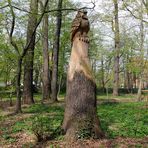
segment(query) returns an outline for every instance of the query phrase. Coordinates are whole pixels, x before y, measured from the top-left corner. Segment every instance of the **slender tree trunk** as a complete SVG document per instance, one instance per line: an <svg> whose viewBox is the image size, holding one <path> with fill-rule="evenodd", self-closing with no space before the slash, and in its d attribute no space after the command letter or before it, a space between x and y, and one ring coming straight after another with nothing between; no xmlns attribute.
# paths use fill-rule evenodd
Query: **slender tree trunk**
<svg viewBox="0 0 148 148"><path fill-rule="evenodd" d="M105 93L106 90L105 87L104 74L104 64L103 57L102 55L101 64L101 76L102 78L101 79L103 92Z"/></svg>
<svg viewBox="0 0 148 148"><path fill-rule="evenodd" d="M140 78L139 82L140 80L138 89L137 100L140 101L141 100L141 96L142 92L141 94L142 86L142 80L144 65L144 27L142 19L143 21L143 4L141 1L141 15L140 13L141 17L140 30L140 63L141 61L140 66L140 76L139 80Z"/></svg>
<svg viewBox="0 0 148 148"><path fill-rule="evenodd" d="M49 80L50 82L49 77L50 76L49 69L49 59L48 44L48 14L45 14L43 20L43 24L42 28L43 32L43 67L42 80L43 84L42 88L43 98L41 99L46 100L50 98L50 91L49 84L50 86Z"/></svg>
<svg viewBox="0 0 148 148"><path fill-rule="evenodd" d="M119 59L120 45L119 30L119 26L118 11L118 0L113 0L114 4L114 12L115 16L113 17L115 17L114 22L115 20L115 32L114 30L115 36L115 50L114 65L114 75L113 90L113 94L114 96L118 96L119 94L118 95L119 83Z"/></svg>
<svg viewBox="0 0 148 148"><path fill-rule="evenodd" d="M29 104L30 104L34 103L33 94L33 84L32 86L33 80L33 64L34 56L35 40L35 36L36 36L34 33L33 38L32 36L35 26L36 28L37 23L37 19L38 5L38 0L31 0L30 5L30 10L31 14L29 14L28 26L27 31L27 44L31 39L32 38L32 41L26 54L24 62L24 84L23 95L23 99L24 103Z"/></svg>
<svg viewBox="0 0 148 148"><path fill-rule="evenodd" d="M39 69L37 67L35 70L35 75L34 80L35 86L37 89L38 85L39 75Z"/></svg>
<svg viewBox="0 0 148 148"><path fill-rule="evenodd" d="M59 88L58 86L58 92L57 96L59 96L61 88L63 75L61 74L60 78L59 79L59 86L58 84Z"/></svg>
<svg viewBox="0 0 148 148"><path fill-rule="evenodd" d="M56 31L55 34L55 41L53 51L53 63L52 74L51 89L52 92L51 97L54 102L57 101L58 85L57 86L58 78L58 64L59 54L60 38L61 25L62 21L62 11L59 11L57 13ZM64 0L59 0L58 3L58 10L60 10L62 7L62 1Z"/></svg>
<svg viewBox="0 0 148 148"><path fill-rule="evenodd" d="M66 140L71 141L76 140L80 138L91 138L89 137L97 138L101 138L103 135L102 130L101 132L100 124L99 120L97 116L97 112L96 91L96 86L93 75L92 76L92 71L90 63L88 56L88 45L89 47L87 32L84 30L88 30L89 26L87 22L88 21L82 19L82 25L84 20L84 28L83 25L78 30L82 33L80 36L79 31L78 31L74 37L72 39L72 50L69 65L67 79L66 101L66 105L65 109L63 125L62 127L66 135L65 136ZM76 17L74 20L78 19Z"/></svg>
<svg viewBox="0 0 148 148"><path fill-rule="evenodd" d="M16 82L16 90L17 96L16 105L16 109L15 113L21 113L22 112L21 107L21 83L20 85L21 79L22 65L22 58L20 57L18 57L17 73Z"/></svg>
<svg viewBox="0 0 148 148"><path fill-rule="evenodd" d="M9 39L11 44L14 48L18 55L17 64L17 69L16 84L16 89L17 97L16 104L15 113L20 113L22 112L21 107L21 83L20 85L21 81L21 76L22 68L21 70L22 66L22 60L23 58L20 54L19 49L14 39L13 40L13 36L15 25L15 18L16 18L15 14L13 10L13 8L11 4L11 1L8 1L9 7L10 7L10 11L12 16L12 20L11 29L9 35Z"/></svg>
<svg viewBox="0 0 148 148"><path fill-rule="evenodd" d="M140 77L139 82L139 84L137 96L137 101L141 101L142 90L141 92L142 88L142 77Z"/></svg>
<svg viewBox="0 0 148 148"><path fill-rule="evenodd" d="M11 45L13 46L18 55L18 61L17 70L16 85L17 96L16 107L16 113L18 113L22 112L21 109L21 79L22 65L22 61L24 57L26 54L26 53L29 49L32 42L33 40L34 42L34 38L36 30L42 19L44 15L44 12L39 19L38 23L36 25L33 29L32 34L31 33L30 38L28 38L26 45L23 49L22 53L19 52L19 49L14 39L13 40L13 35L15 24L15 14L13 10L13 8L11 4L11 1L8 1L11 12L12 18L11 31L10 29L9 37ZM45 5L45 9L47 6L48 0L47 0ZM28 26L28 32L30 31ZM29 27L29 22L28 25Z"/></svg>

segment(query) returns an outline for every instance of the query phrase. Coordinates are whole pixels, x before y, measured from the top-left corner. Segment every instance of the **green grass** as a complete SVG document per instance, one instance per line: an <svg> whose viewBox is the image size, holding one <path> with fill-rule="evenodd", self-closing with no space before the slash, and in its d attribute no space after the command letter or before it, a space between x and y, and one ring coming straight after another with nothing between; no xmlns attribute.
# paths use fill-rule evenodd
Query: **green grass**
<svg viewBox="0 0 148 148"><path fill-rule="evenodd" d="M145 106L145 102L140 103L136 102L131 103L111 103L107 102L99 105L98 106L97 110L101 123L102 128L103 130L109 138L123 137L142 138L147 136L148 134L148 114L147 110ZM59 134L59 129L63 120L64 110L63 106L59 104L52 105L40 104L36 104L23 109L24 114L22 116L26 114L30 116L20 119L22 120L17 120L17 118L22 115L20 115L7 117L2 117L0 121L0 125L3 120L7 121L9 118L10 122L12 119L17 121L9 127L9 126L5 127L1 126L0 130L4 131L3 132L3 139L7 140L9 142L15 142L15 139L10 135L20 132L24 132L33 134L35 132L40 132L43 130L45 132L40 134L49 134L54 133L54 138L57 139L61 139L64 137Z"/></svg>
<svg viewBox="0 0 148 148"><path fill-rule="evenodd" d="M102 127L108 137L113 138L117 137L115 136L127 137L140 138L144 137L148 135L148 115L147 108L144 107L145 103L139 103L133 102L135 103L105 103L99 106L98 107L98 114L100 118Z"/></svg>
<svg viewBox="0 0 148 148"><path fill-rule="evenodd" d="M136 98L136 94L120 94L120 95L116 97L111 94L108 94L108 97L107 94L98 94L97 97L97 99L114 99L115 98L123 100L126 99L131 99L131 100Z"/></svg>

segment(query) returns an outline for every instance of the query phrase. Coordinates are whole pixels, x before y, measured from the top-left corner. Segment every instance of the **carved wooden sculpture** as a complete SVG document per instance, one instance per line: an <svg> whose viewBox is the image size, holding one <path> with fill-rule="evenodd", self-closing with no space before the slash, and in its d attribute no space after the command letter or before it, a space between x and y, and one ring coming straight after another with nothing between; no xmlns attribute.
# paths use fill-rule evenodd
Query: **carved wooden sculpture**
<svg viewBox="0 0 148 148"><path fill-rule="evenodd" d="M99 120L97 116L96 101L96 85L93 77L89 59L88 56L89 39L87 33L88 35L89 27L89 23L86 11L78 11L78 12L75 18L72 23L71 37L72 45L72 49L69 66L68 70L67 81L66 102L66 104L63 125L63 129L66 135L66 139L71 140L75 140L79 138L92 137L96 138L100 138L103 137L103 133L101 130Z"/></svg>

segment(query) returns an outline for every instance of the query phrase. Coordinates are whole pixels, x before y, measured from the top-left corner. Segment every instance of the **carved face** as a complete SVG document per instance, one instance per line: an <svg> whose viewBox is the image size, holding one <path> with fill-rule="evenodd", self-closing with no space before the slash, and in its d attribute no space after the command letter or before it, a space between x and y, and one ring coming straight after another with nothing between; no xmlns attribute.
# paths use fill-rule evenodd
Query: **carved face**
<svg viewBox="0 0 148 148"><path fill-rule="evenodd" d="M77 14L72 23L71 34L71 41L73 41L73 39L77 33L79 33L79 36L81 31L81 35L85 33L86 35L88 33L89 29L89 21L87 16L87 12L85 11L80 11L80 9L77 13Z"/></svg>
<svg viewBox="0 0 148 148"><path fill-rule="evenodd" d="M87 13L87 11L83 10L84 11L79 10L78 13L79 16L84 19L88 20Z"/></svg>

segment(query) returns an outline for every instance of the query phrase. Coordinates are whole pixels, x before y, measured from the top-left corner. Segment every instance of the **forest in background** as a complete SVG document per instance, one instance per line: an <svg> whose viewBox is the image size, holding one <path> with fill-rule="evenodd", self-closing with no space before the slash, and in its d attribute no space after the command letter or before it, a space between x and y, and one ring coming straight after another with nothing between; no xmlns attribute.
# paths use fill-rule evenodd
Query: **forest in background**
<svg viewBox="0 0 148 148"><path fill-rule="evenodd" d="M5 117L6 112L2 112L7 108L8 113L14 113L15 117L24 119L16 125L12 126L12 131L20 132L24 126L29 131L33 130L37 135L40 130L44 131L42 139L46 134L51 135L44 129L39 129L39 131L34 130L38 126L42 128L42 123L46 127L50 121L54 128L50 128L54 134L61 135L55 129L60 126L63 114L63 106L59 102L64 100L66 89L67 70L71 52L71 45L70 36L71 24L78 9L84 9L88 11L88 16L90 23L90 30L89 34L90 40L89 55L97 87L97 97L100 102L108 102L105 107L103 103L99 112L100 119L104 130L112 139L118 135L127 137L146 137L148 130L146 127L147 123L146 104L147 99L148 77L148 1L146 0L117 0L97 1L81 2L66 0L26 0L22 1L18 0L1 0L0 3L0 105L2 114L0 121L5 124L5 120L11 120L12 117ZM111 109L120 113L120 106L115 106L121 101L121 107L125 108L125 115L127 110L131 114L123 126L115 125L110 128L118 128L121 130L112 133L113 129L107 129L107 124L111 122L110 112L106 115L107 119L103 119L105 111ZM15 115L23 112L40 113L37 117L25 120L24 115ZM59 118L53 116L53 122L41 115L45 113L60 114ZM5 129L3 139L11 141L15 143L17 138L8 137L9 130ZM41 124L36 126L31 129L27 125L32 122ZM143 108L140 113L132 111L136 108ZM130 136L128 132L121 131L125 128L132 131ZM85 137L88 133L82 133L81 137ZM136 115L136 118L132 117L131 112ZM26 110L24 107L29 104L30 106ZM124 113L116 116L123 116ZM124 102L128 102L128 104L122 104ZM116 119L119 120L123 122L123 119ZM50 103L46 106L46 102ZM130 111L130 107L134 109Z"/></svg>

